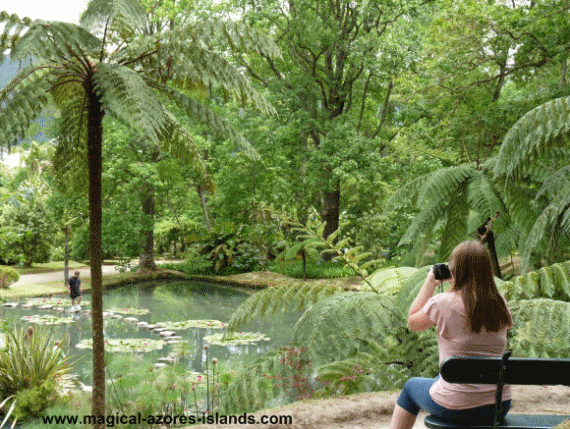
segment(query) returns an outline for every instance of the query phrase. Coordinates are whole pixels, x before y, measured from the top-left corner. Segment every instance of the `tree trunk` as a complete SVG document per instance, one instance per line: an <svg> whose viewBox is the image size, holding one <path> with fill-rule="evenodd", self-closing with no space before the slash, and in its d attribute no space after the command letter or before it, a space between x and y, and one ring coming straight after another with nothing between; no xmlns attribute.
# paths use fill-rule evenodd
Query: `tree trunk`
<svg viewBox="0 0 570 429"><path fill-rule="evenodd" d="M92 413L96 419L105 416L105 372L102 303L102 212L101 200L102 180L102 122L104 113L102 109L101 102L94 90L92 82L87 89L88 95L88 131L87 140L89 171L89 217L90 245L90 262L92 297L93 372ZM92 426L96 429L103 429L105 425L96 423Z"/></svg>
<svg viewBox="0 0 570 429"><path fill-rule="evenodd" d="M339 228L340 200L340 182L337 181L333 190L324 192L324 196L323 209L321 213L323 221L326 221L326 225L324 229L323 236L325 239ZM329 261L335 256L331 253L325 253L322 260Z"/></svg>
<svg viewBox="0 0 570 429"><path fill-rule="evenodd" d="M205 187L203 183L199 183L197 187L197 191L200 198L204 217L206 223L207 229L210 233L211 229L211 225L207 209L205 193Z"/></svg>
<svg viewBox="0 0 570 429"><path fill-rule="evenodd" d="M154 237L153 233L154 227L155 197L155 191L154 186L150 183L144 180L142 188L142 207L144 215L143 240L143 249L140 255L139 269L155 270L156 266L154 258Z"/></svg>
<svg viewBox="0 0 570 429"><path fill-rule="evenodd" d="M68 242L69 230L69 226L66 226L65 231L65 240L64 261L64 281L66 286L67 286L69 278L69 249Z"/></svg>

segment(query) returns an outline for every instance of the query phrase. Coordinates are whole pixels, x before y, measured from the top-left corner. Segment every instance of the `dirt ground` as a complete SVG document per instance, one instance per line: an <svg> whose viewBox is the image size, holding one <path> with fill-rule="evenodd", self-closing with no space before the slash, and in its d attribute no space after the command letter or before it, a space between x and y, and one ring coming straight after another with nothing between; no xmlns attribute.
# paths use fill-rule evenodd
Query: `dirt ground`
<svg viewBox="0 0 570 429"><path fill-rule="evenodd" d="M318 429L388 429L393 409L399 392L384 392L382 393L368 393L322 400L314 400L298 402L286 406L261 411L255 414L257 421L263 416L283 416L288 415L292 417L292 424L261 424L201 425L191 427L195 429L291 429L303 428ZM558 414L570 416L570 387L558 386L512 386L513 392L513 402L510 413L517 414ZM413 428L424 428L425 413L421 412Z"/></svg>

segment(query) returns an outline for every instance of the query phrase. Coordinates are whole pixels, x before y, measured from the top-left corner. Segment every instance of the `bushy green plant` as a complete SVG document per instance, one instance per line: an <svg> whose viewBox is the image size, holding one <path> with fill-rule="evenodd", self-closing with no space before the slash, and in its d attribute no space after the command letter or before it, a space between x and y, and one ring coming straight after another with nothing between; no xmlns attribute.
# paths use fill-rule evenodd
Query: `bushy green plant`
<svg viewBox="0 0 570 429"><path fill-rule="evenodd" d="M19 281L19 273L11 267L5 266L0 266L0 288L8 288L11 283Z"/></svg>
<svg viewBox="0 0 570 429"><path fill-rule="evenodd" d="M213 263L208 259L207 255L201 255L196 248L192 247L185 253L185 260L182 262L161 264L161 268L174 270L182 272L188 275L200 274L207 275L212 273L213 269Z"/></svg>
<svg viewBox="0 0 570 429"><path fill-rule="evenodd" d="M306 272L307 278L315 279L324 278L339 278L353 276L355 275L354 270L345 266L342 262L328 261L320 261L316 262L308 262L306 266ZM303 266L302 261L298 260L293 261L274 261L267 266L269 271L285 275L289 277L298 278L303 278Z"/></svg>
<svg viewBox="0 0 570 429"><path fill-rule="evenodd" d="M22 390L16 393L15 397L16 401L16 405L13 411L13 417L19 421L36 417L40 415L47 407L53 405L57 398L55 382L51 380L45 382L39 386L36 386Z"/></svg>

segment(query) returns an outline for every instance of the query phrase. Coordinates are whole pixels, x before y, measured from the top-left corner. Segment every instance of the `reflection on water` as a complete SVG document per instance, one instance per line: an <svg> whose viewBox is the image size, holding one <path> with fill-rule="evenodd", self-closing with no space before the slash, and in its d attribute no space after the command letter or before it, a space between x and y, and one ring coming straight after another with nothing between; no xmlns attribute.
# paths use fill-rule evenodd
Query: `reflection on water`
<svg viewBox="0 0 570 429"><path fill-rule="evenodd" d="M104 311L114 308L147 308L149 313L138 316L128 314L123 317L135 317L140 321L152 324L169 321L173 322L202 319L214 319L227 323L233 313L248 296L227 287L188 281L162 281L129 286L105 292L103 300ZM210 360L214 356L220 361L226 359L243 359L248 356L261 354L273 347L287 344L291 338L291 328L298 319L298 314L276 315L251 322L241 329L245 332L260 332L269 337L270 341L262 341L254 345L211 345L208 354ZM79 376L79 380L91 385L92 349L81 349L76 347L80 341L92 339L91 322L90 316L85 314L73 314L73 322L57 325L45 325L41 331L45 336L51 334L58 338L68 337L70 350L66 350L67 357L80 357L75 371ZM189 328L175 332L186 343L185 352L179 363L187 365L189 370L203 372L206 360L204 336L222 332L218 329L204 328ZM106 339L161 339L158 334L136 324L105 317L104 332ZM21 318L39 314L53 314L63 317L68 317L72 314L37 310L37 307L27 309L19 308L2 308L2 318L14 323L18 326L30 324ZM126 352L109 354L109 360L115 359L113 355L130 354L140 368L152 365L157 359L168 355L178 345L165 345L162 349L141 353ZM82 299L91 302L90 294L85 293Z"/></svg>

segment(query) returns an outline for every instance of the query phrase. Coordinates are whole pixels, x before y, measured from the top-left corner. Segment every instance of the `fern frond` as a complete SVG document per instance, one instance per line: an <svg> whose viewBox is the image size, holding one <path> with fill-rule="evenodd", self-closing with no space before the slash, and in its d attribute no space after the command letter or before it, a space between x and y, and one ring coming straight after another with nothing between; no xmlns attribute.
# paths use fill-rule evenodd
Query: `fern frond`
<svg viewBox="0 0 570 429"><path fill-rule="evenodd" d="M52 58L65 59L66 62L70 62L79 58L87 65L89 54L102 45L99 39L83 28L74 24L63 22L52 22L37 20L33 23L11 51L11 57L13 61L22 60L27 60L39 58Z"/></svg>
<svg viewBox="0 0 570 429"><path fill-rule="evenodd" d="M28 79L25 84L20 84L17 91L11 91L9 97L0 111L0 145L10 146L16 143L18 139L24 138L27 130L34 119L39 116L43 109L48 103L47 93L51 87L51 84L54 79L54 75L49 73L37 76L33 79ZM0 92L2 98L6 98L4 92ZM7 85L11 88L11 84Z"/></svg>
<svg viewBox="0 0 570 429"><path fill-rule="evenodd" d="M449 200L454 194L461 184L468 182L474 171L472 167L468 164L450 167L437 170L426 177L418 193L418 199L417 203L420 207L437 202L441 203Z"/></svg>
<svg viewBox="0 0 570 429"><path fill-rule="evenodd" d="M455 246L465 239L468 234L467 227L467 222L469 213L468 196L467 188L469 183L463 181L456 189L455 193L450 197L446 210L446 222L442 234L441 243L439 247L438 256L438 260L447 260L452 251Z"/></svg>
<svg viewBox="0 0 570 429"><path fill-rule="evenodd" d="M369 352L358 351L354 357L320 366L316 371L317 375L316 380L325 385L312 394L316 397L325 397L354 394L363 392L392 390L401 388L409 376L409 370L401 363L390 362L389 355L383 345L372 341L368 343Z"/></svg>
<svg viewBox="0 0 570 429"><path fill-rule="evenodd" d="M362 347L363 342L372 339L379 341L382 337L396 328L403 323L403 316L395 310L393 300L388 297L382 296L372 292L347 292L340 294L335 294L318 302L305 312L293 328L294 344L308 347L312 362L318 362L345 359Z"/></svg>
<svg viewBox="0 0 570 429"><path fill-rule="evenodd" d="M239 306L232 315L227 327L228 332L236 331L246 323L256 317L263 317L267 314L275 313L279 311L285 312L289 310L300 310L313 304L331 295L344 292L344 290L339 287L327 285L314 285L303 282L294 282L294 283L271 287L262 290L251 296Z"/></svg>
<svg viewBox="0 0 570 429"><path fill-rule="evenodd" d="M397 268L388 268L377 270L368 277L368 281L372 288L384 295L393 296L397 294L405 281L408 278L416 272L418 268L408 267L401 267ZM362 291L368 290L369 286L366 285L362 287Z"/></svg>
<svg viewBox="0 0 570 429"><path fill-rule="evenodd" d="M88 4L87 8L81 17L81 26L88 29L102 29L107 28L108 31L112 31L124 35L131 33L135 29L146 26L147 18L146 12L139 0L91 0Z"/></svg>
<svg viewBox="0 0 570 429"><path fill-rule="evenodd" d="M410 306L417 295L427 276L427 274L431 266L424 266L416 271L409 277L405 280L401 287L396 299L396 309L402 314L407 314Z"/></svg>
<svg viewBox="0 0 570 429"><path fill-rule="evenodd" d="M284 368L280 361L280 354L278 350L270 350L260 357L251 365L241 370L234 380L231 381L227 388L221 392L220 401L220 410L225 414L232 414L236 412L251 411L262 408L271 399L275 397L284 390L280 385L279 381L274 380L268 375L284 375Z"/></svg>
<svg viewBox="0 0 570 429"><path fill-rule="evenodd" d="M554 358L569 358L568 341L570 337L570 302L566 302L543 298L538 299L514 301L510 305L513 316L514 326L510 340L510 345L514 355L520 356Z"/></svg>
<svg viewBox="0 0 570 429"><path fill-rule="evenodd" d="M537 156L562 142L570 130L570 97L564 97L547 102L529 111L516 122L506 134L500 147L495 168L495 176L505 175L508 181L520 177L523 167L529 164L532 158Z"/></svg>
<svg viewBox="0 0 570 429"><path fill-rule="evenodd" d="M142 77L134 71L121 65L104 63L98 63L97 70L94 75L95 89L100 97L105 110L110 110L125 122L145 135L148 139L158 141L166 126L166 120L162 104L152 89L147 85Z"/></svg>
<svg viewBox="0 0 570 429"><path fill-rule="evenodd" d="M212 110L206 107L200 103L169 87L156 81L147 80L147 83L169 97L187 112L191 116L203 124L208 126L214 131L219 133L237 144L240 149L249 157L259 161L260 157L258 153L249 142L224 119L218 115Z"/></svg>
<svg viewBox="0 0 570 429"><path fill-rule="evenodd" d="M570 187L567 186L560 189L548 205L538 217L535 222L524 243L524 247L521 251L521 269L526 270L529 263L532 250L539 244L548 233L553 236L556 234L556 228L561 226L560 220L564 220L564 215L570 211ZM566 222L562 225L566 228Z"/></svg>
<svg viewBox="0 0 570 429"><path fill-rule="evenodd" d="M520 276L516 276L508 282L497 283L500 290L508 300L515 300L523 298L533 299L536 298L551 298L567 300L570 299L570 261L566 262L558 263Z"/></svg>
<svg viewBox="0 0 570 429"><path fill-rule="evenodd" d="M240 102L245 103L249 102L263 113L275 115L276 111L260 92L255 89L247 77L236 69L230 62L203 43L203 41L191 22L184 25L178 26L170 33L164 33L165 37L161 37L159 55L160 63L154 64L156 74L168 79L175 87L182 88L195 87L198 83L206 87L210 85L224 89L229 93L233 93Z"/></svg>
<svg viewBox="0 0 570 429"><path fill-rule="evenodd" d="M431 173L424 175L419 177L415 179L403 186L398 188L390 197L386 203L385 203L383 212L385 215L396 209L395 208L399 205L406 203L410 203L415 204L417 199L418 193L420 189L427 179L431 174Z"/></svg>
<svg viewBox="0 0 570 429"><path fill-rule="evenodd" d="M33 21L28 17L20 18L15 14L9 14L5 11L0 11L0 25L3 25L2 33L0 36L0 52L4 52L7 50L13 50L17 42L19 41L21 33L30 26ZM2 55L2 62L4 59L4 55Z"/></svg>

